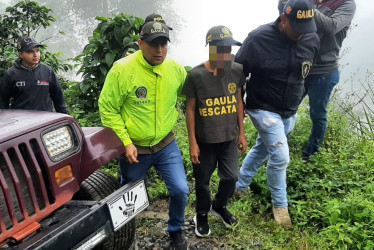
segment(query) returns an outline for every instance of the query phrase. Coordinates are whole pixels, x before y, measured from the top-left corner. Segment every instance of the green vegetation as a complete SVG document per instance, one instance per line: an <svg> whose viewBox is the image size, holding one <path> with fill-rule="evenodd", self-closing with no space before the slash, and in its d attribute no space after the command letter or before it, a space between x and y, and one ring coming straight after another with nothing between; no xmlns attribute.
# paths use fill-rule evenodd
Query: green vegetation
<svg viewBox="0 0 374 250"><path fill-rule="evenodd" d="M80 65L78 72L83 74L83 80L79 83L75 83L69 91L71 98L71 102L74 103L72 111L78 115L81 111L88 112L95 112L98 108L97 103L99 95L104 83L107 74L115 61L123 57L126 48L138 40L138 32L140 25L144 22L143 19L123 14L120 14L112 18L102 17L95 18L100 22L97 27L93 32L93 35L89 37L89 44L86 45L82 53L74 59Z"/></svg>
<svg viewBox="0 0 374 250"><path fill-rule="evenodd" d="M357 126L338 109L336 103L332 105L329 115L329 125L326 141L322 150L312 158L310 163L305 163L301 158L302 150L307 142L311 124L308 114L306 99L298 112L299 118L295 129L291 134L289 140L291 155L291 161L288 171L288 192L290 204L290 212L294 225L292 230L283 229L275 223L272 217L270 191L267 186L266 171L264 166L255 178L255 182L251 187L251 192L244 196L230 202L229 209L240 219L240 226L228 231L219 220L215 220L212 215L212 237L223 244L236 248L295 249L372 249L374 245L374 176L374 152L373 141L366 138L372 138L373 134L358 133ZM188 140L185 127L185 120L182 114L175 130L179 145L183 153L188 179L192 187L194 182L189 156ZM254 146L256 135L255 129L247 117L245 127L249 146ZM190 193L187 214L193 216L195 197L193 187ZM212 193L216 194L219 178L214 174L211 185ZM151 200L160 198L153 190ZM152 189L165 189L161 186ZM366 131L370 131L370 127L366 127Z"/></svg>
<svg viewBox="0 0 374 250"><path fill-rule="evenodd" d="M218 219L211 217L212 238L221 245L236 249L374 249L374 149L373 145L374 129L373 119L374 115L373 106L374 94L368 74L367 81L363 84L366 100L356 92L343 100L335 100L330 107L329 118L329 125L323 149L306 164L301 158L301 152L307 141L311 124L308 114L307 99L298 112L299 118L295 129L290 136L291 163L288 169L288 190L290 205L290 212L294 225L292 230L283 229L273 221L271 209L270 192L267 186L265 167L261 168L249 193L237 199L230 200L229 209L240 219L240 226L227 230ZM112 18L98 17L99 23L83 52L74 59L83 77L83 82L74 82L64 81L63 84L70 114L76 118L82 126L100 126L100 119L97 108L97 99L107 73L114 61L122 57L124 49L138 38L138 29L143 19L121 14ZM7 68L12 65L17 56L14 45L19 37L25 35L35 36L37 31L48 26L55 21L49 8L41 7L35 2L25 0L12 7L7 8L7 14L0 16L0 77ZM189 149L184 112L184 102L177 104L181 114L175 129L177 140L182 152L190 187L190 193L186 215L192 217L194 213L195 194L192 167L189 158ZM153 182L148 189L151 200L168 199L168 192L164 184L154 171L150 171ZM52 54L45 51L43 61L57 70L65 71L73 66L60 60L61 53ZM249 148L255 144L256 131L247 117L245 127ZM106 171L116 176L119 168L115 161L104 167ZM216 192L219 179L214 173L211 183L212 193ZM15 28L16 23L21 23L22 29ZM240 155L241 162L245 155Z"/></svg>
<svg viewBox="0 0 374 250"><path fill-rule="evenodd" d="M18 58L18 53L16 47L16 43L19 38L25 36L35 37L41 28L45 28L52 25L56 20L51 14L52 10L45 6L41 6L36 2L28 0L22 1L13 6L6 8L6 13L2 15L0 13L0 78L4 74L7 69L13 65L15 60ZM62 53L51 53L47 51L45 43L45 49L41 49L42 53L42 61L53 68L55 72L61 71L65 72L72 69L72 65L61 60ZM38 41L42 43L44 41Z"/></svg>

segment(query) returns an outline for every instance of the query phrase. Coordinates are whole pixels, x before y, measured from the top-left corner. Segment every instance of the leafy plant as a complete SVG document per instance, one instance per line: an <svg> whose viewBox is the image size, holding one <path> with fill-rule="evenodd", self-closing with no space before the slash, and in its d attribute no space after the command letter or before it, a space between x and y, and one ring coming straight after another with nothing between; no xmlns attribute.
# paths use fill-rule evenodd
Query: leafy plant
<svg viewBox="0 0 374 250"><path fill-rule="evenodd" d="M57 20L51 15L52 10L45 6L40 6L36 1L24 0L26 1L21 1L14 6L6 8L6 13L0 16L0 77L4 74L7 69L12 66L18 57L18 53L16 47L16 43L19 38L24 36L35 37L40 29L53 25L51 24ZM62 52L54 53L50 53L45 48L41 50L42 60L46 64L52 67L55 72L62 71L69 71L73 66L61 60Z"/></svg>
<svg viewBox="0 0 374 250"><path fill-rule="evenodd" d="M124 14L120 14L112 18L104 17L97 17L96 19L100 22L97 27L93 32L93 35L89 37L89 44L86 45L82 53L73 59L82 66L78 69L78 74L81 73L83 78L82 82L77 83L73 86L72 97L71 97L76 109L85 111L86 112L94 112L98 110L98 106L97 102L107 74L114 62L124 56L125 49L139 39L138 32L140 26L144 21L140 18Z"/></svg>

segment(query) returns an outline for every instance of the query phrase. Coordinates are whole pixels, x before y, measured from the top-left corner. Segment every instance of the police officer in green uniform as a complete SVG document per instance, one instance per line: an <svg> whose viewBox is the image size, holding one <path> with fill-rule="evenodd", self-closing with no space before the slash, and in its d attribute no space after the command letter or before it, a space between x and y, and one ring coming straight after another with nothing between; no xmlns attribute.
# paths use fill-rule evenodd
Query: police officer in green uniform
<svg viewBox="0 0 374 250"><path fill-rule="evenodd" d="M107 76L99 100L99 106L101 118L103 125L112 129L123 142L126 151L119 159L121 174L121 182L124 184L144 178L149 169L153 166L164 180L170 194L168 230L175 249L187 250L187 241L183 234L182 229L188 193L188 186L181 154L172 131L177 121L178 113L176 109L177 95L181 93L186 75L184 67L167 56L169 36L169 28L161 22L152 21L145 24L142 28L138 42L140 49L134 53L115 62Z"/></svg>
<svg viewBox="0 0 374 250"><path fill-rule="evenodd" d="M146 17L143 24L141 26L140 24L139 33L140 33L142 29L142 28L146 23L154 21L159 22L166 24L166 23L164 19L161 15L154 13L152 13ZM139 47L137 43L135 42L136 43L131 43L127 46L126 46L124 50L123 57L128 56L139 50ZM169 30L171 30L173 29L169 26L168 25Z"/></svg>

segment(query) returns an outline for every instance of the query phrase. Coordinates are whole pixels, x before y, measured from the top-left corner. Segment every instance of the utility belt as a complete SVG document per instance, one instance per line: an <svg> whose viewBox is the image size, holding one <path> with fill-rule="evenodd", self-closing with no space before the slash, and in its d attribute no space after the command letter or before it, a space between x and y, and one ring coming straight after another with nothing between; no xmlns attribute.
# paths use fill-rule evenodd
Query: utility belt
<svg viewBox="0 0 374 250"><path fill-rule="evenodd" d="M163 138L160 142L153 146L147 147L148 146L143 146L135 145L135 146L137 149L138 154L153 154L158 152L165 148L171 143L175 140L175 136L173 132L171 131L170 133Z"/></svg>

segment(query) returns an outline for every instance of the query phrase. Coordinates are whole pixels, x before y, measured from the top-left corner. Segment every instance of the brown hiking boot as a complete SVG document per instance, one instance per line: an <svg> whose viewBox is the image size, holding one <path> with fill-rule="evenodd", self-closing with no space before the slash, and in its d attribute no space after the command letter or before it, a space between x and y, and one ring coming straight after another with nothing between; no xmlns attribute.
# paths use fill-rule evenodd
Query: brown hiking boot
<svg viewBox="0 0 374 250"><path fill-rule="evenodd" d="M273 212L275 221L280 224L284 227L289 229L292 228L291 218L290 218L288 210L288 207L285 207L281 208L273 208Z"/></svg>

